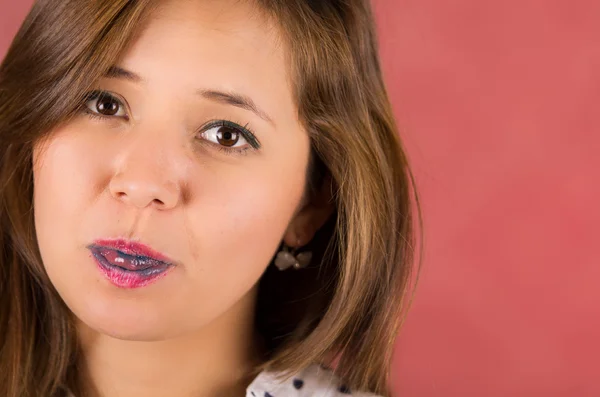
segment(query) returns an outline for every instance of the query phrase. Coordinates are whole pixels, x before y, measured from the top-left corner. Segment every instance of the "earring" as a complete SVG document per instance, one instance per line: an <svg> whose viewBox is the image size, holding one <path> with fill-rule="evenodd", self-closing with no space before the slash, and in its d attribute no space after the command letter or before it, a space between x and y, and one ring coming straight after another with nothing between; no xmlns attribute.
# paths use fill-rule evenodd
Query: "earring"
<svg viewBox="0 0 600 397"><path fill-rule="evenodd" d="M277 268L282 271L287 269L291 267L298 269L305 268L309 264L312 257L312 252L306 251L296 254L298 248L291 248L284 244L283 245L283 249L277 253L274 263Z"/></svg>

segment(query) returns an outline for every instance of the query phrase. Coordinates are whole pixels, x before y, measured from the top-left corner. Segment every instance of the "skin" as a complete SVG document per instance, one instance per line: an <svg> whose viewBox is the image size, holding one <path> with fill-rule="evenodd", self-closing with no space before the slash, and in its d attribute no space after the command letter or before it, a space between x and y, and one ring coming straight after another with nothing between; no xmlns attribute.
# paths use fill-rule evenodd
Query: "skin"
<svg viewBox="0 0 600 397"><path fill-rule="evenodd" d="M195 396L242 395L250 380L243 374L255 361L261 345L253 323L257 284L283 239L290 246L305 245L333 211L327 197L304 197L310 142L298 119L287 74L286 56L277 29L249 3L229 0L165 2L116 65L134 73L140 78L106 77L95 87L112 93L124 103L115 115L101 120L84 113L53 131L49 140L39 143L34 150L34 198L36 231L43 262L52 283L74 315L83 348L83 363L89 384L103 396ZM137 240L177 261L167 276L141 289L122 289L113 285L100 274L86 246L98 238L122 238ZM208 121L226 119L250 128L262 146L237 155L219 150L223 143L202 128ZM266 121L254 112L198 95L198 91L207 89L241 93L251 98L272 121ZM88 101L83 108L98 113L98 101ZM240 137L236 147L250 146Z"/></svg>

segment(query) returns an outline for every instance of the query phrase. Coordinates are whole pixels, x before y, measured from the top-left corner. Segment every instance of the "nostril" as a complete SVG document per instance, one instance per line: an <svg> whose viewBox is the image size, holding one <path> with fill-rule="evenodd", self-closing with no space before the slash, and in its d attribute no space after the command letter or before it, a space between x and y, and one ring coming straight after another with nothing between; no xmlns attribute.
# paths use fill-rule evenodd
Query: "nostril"
<svg viewBox="0 0 600 397"><path fill-rule="evenodd" d="M140 208L144 208L150 206L163 210L176 206L179 200L180 191L176 184L174 188L165 182L161 183L150 179L143 179L135 180L131 178L126 180L124 174L119 174L112 179L108 189L113 198L127 204Z"/></svg>
<svg viewBox="0 0 600 397"><path fill-rule="evenodd" d="M165 204L162 200L158 199L155 199L151 202L154 202L152 203L158 206L165 206Z"/></svg>
<svg viewBox="0 0 600 397"><path fill-rule="evenodd" d="M113 197L117 199L122 201L126 201L128 197L128 195L126 193L122 192L114 192L113 195Z"/></svg>

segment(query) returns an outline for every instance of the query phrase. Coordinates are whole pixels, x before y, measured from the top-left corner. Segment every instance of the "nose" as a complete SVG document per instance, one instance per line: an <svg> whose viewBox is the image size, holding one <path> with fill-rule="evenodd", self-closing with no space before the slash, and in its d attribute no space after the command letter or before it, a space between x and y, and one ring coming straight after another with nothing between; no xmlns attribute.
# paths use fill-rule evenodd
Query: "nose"
<svg viewBox="0 0 600 397"><path fill-rule="evenodd" d="M145 178L140 175L136 176L129 172L126 174L122 173L118 174L111 180L110 187L111 195L117 199L141 209L152 206L158 209L166 210L175 207L179 200L179 193L177 187L170 183L162 183L150 178Z"/></svg>
<svg viewBox="0 0 600 397"><path fill-rule="evenodd" d="M151 206L157 209L165 210L173 208L178 205L181 195L181 188L177 176L166 157L165 154L149 148L136 147L122 154L117 171L109 182L109 191L115 199L141 209Z"/></svg>

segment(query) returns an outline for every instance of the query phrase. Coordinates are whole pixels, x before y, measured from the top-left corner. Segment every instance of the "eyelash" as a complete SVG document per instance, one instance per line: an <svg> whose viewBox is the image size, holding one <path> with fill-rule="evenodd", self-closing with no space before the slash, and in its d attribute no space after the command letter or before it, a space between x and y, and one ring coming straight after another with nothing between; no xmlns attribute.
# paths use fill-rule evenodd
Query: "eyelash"
<svg viewBox="0 0 600 397"><path fill-rule="evenodd" d="M249 146L241 147L228 147L203 139L202 140L221 151L228 154L243 155L247 155L250 150L259 150L260 144L255 135L248 127L247 123L244 127L233 121L226 119L213 120L208 122L199 129L199 134L216 127L227 127L233 129L245 139ZM93 119L105 120L117 117L122 117L129 121L129 115L123 116L109 116L94 112L87 107L87 102L99 99L101 96L108 97L114 100L124 109L127 109L123 102L118 96L107 91L95 90L86 95L83 103L81 109L87 116Z"/></svg>

